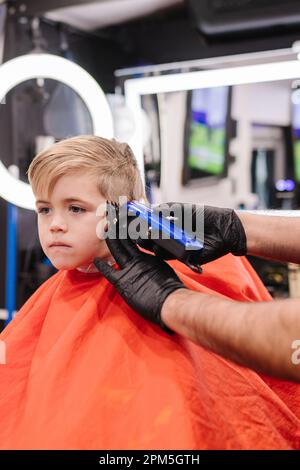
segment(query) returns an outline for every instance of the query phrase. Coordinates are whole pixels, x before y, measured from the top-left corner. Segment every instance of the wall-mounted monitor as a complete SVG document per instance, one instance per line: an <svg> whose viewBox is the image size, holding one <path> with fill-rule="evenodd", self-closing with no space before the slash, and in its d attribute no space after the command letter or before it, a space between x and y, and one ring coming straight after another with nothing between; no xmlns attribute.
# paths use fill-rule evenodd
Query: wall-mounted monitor
<svg viewBox="0 0 300 470"><path fill-rule="evenodd" d="M220 86L220 87L196 89L187 93L187 106L184 147L183 184L186 184L195 179L212 177L217 178L221 178L227 176L228 156L228 147L229 139L232 133L231 106L231 87L227 86Z"/></svg>

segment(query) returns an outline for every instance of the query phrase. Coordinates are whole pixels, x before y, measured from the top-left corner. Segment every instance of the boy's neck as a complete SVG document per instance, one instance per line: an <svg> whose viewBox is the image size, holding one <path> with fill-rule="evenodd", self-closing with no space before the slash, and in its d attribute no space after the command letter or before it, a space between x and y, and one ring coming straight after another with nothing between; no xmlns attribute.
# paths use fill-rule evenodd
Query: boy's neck
<svg viewBox="0 0 300 470"><path fill-rule="evenodd" d="M93 263L90 264L86 266L81 266L76 268L78 271L86 273L94 273L98 271L96 267L95 267Z"/></svg>
<svg viewBox="0 0 300 470"><path fill-rule="evenodd" d="M78 267L76 269L81 272L88 273L94 273L99 272L93 262L90 264ZM115 262L114 258L110 257L105 259L104 259L111 267Z"/></svg>

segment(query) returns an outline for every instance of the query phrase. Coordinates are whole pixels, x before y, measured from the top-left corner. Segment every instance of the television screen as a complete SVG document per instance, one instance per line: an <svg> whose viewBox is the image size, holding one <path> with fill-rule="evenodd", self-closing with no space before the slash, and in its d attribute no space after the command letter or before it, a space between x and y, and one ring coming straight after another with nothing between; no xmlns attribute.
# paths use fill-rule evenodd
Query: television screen
<svg viewBox="0 0 300 470"><path fill-rule="evenodd" d="M230 87L225 86L210 88L193 90L188 94L187 117L186 124L185 147L184 183L186 183L191 179L211 176L218 177L226 176L227 166L228 134L228 124L230 116Z"/></svg>

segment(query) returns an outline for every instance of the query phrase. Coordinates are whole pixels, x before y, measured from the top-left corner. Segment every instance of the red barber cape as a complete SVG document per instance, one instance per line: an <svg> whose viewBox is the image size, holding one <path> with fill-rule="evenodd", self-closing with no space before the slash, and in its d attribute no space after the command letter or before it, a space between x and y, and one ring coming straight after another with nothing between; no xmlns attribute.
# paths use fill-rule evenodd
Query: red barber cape
<svg viewBox="0 0 300 470"><path fill-rule="evenodd" d="M115 289L100 273L88 274L73 270L58 272L43 284L26 303L0 336L6 347L6 364L0 364L0 448L5 449L287 449L300 447L300 385L260 376L254 372L239 366L177 335L169 336L154 325L146 321L126 305ZM246 260L229 255L205 266L203 275L195 274L179 262L170 262L186 286L197 291L244 301L272 300Z"/></svg>

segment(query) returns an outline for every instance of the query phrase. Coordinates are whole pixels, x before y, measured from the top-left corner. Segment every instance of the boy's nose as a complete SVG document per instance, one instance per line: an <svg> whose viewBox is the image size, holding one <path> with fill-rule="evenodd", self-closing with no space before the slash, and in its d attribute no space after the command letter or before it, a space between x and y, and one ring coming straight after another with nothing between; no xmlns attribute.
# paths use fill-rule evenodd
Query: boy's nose
<svg viewBox="0 0 300 470"><path fill-rule="evenodd" d="M65 222L56 218L55 220L52 220L50 227L50 231L53 232L63 231L64 233L67 229L67 226Z"/></svg>

